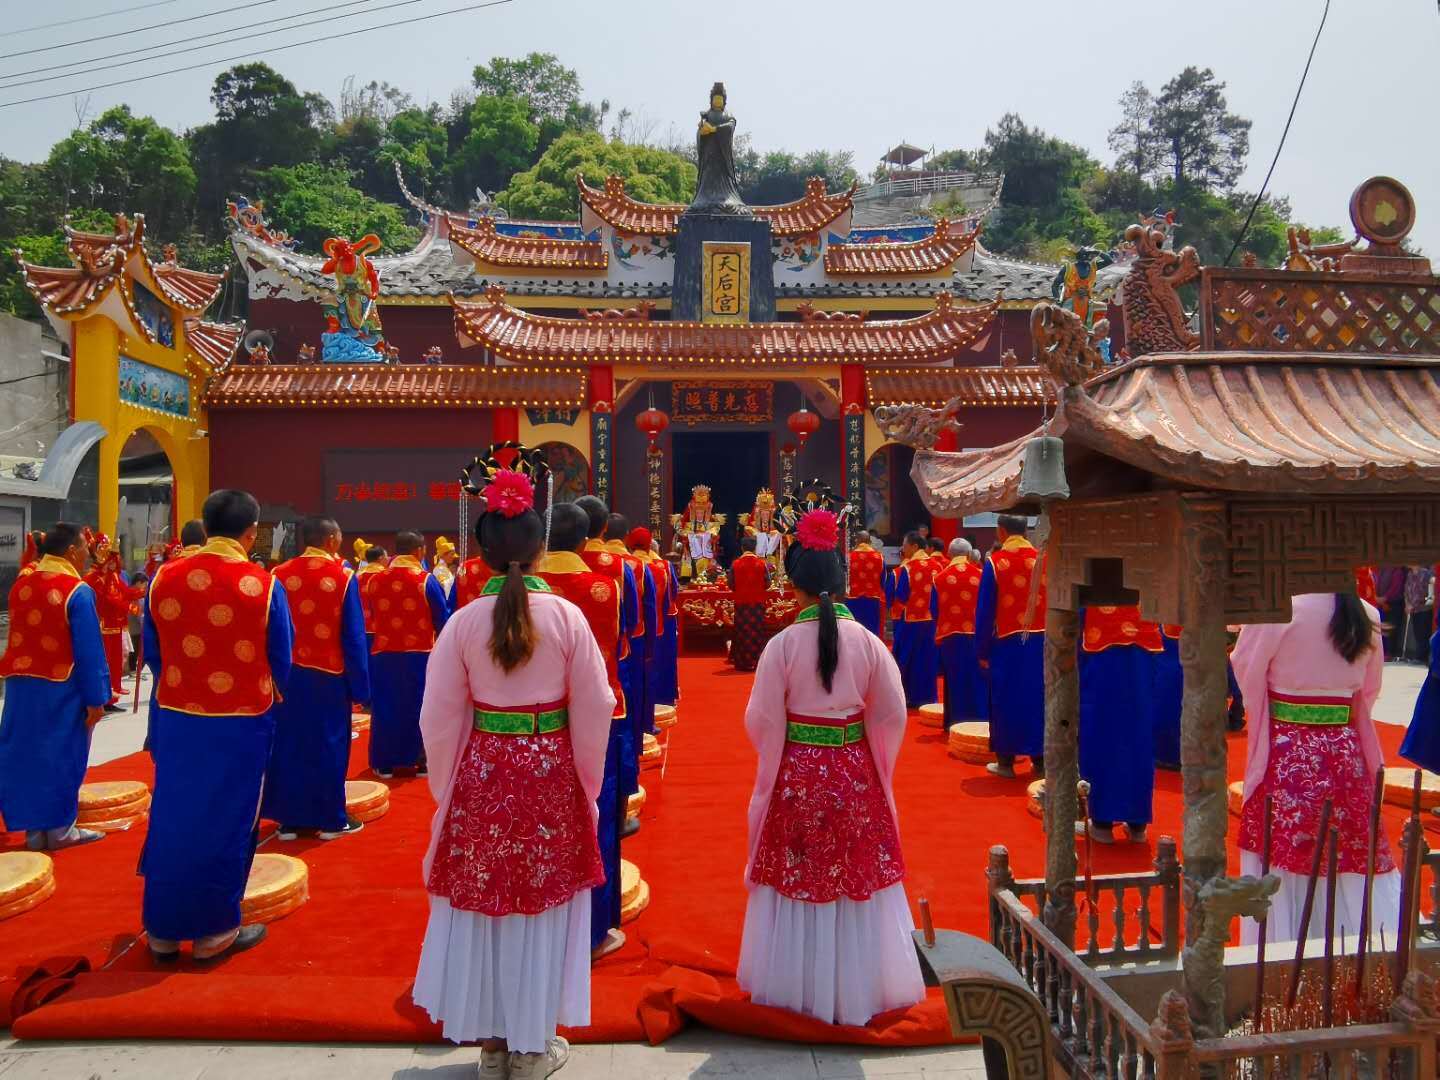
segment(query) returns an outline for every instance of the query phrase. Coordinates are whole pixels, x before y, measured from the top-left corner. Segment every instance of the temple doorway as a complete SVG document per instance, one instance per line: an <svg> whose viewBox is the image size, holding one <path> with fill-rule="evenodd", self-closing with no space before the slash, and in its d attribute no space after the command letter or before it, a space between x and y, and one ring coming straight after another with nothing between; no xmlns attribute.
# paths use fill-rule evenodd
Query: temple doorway
<svg viewBox="0 0 1440 1080"><path fill-rule="evenodd" d="M914 456L914 449L898 444L886 444L873 454L866 465L864 519L868 530L891 546L900 543L904 533L922 524L929 525L931 520L910 477Z"/></svg>
<svg viewBox="0 0 1440 1080"><path fill-rule="evenodd" d="M144 566L150 546L173 541L174 469L169 456L156 434L147 428L139 428L128 437L121 451L118 469L119 499L115 541L125 569L131 571Z"/></svg>
<svg viewBox="0 0 1440 1080"><path fill-rule="evenodd" d="M672 512L680 513L689 501L692 487L703 482L711 488L713 506L733 524L738 514L751 512L758 489L771 486L771 437L769 431L726 431L722 432L675 432L671 437L674 462L673 503Z"/></svg>

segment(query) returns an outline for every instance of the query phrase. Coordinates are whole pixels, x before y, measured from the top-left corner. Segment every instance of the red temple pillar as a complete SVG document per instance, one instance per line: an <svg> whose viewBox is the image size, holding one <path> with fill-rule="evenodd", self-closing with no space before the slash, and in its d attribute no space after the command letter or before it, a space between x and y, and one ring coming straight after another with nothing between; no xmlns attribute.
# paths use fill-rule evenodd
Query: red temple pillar
<svg viewBox="0 0 1440 1080"><path fill-rule="evenodd" d="M612 506L614 386L613 367L606 365L591 366L589 373L589 393L591 440L590 464L591 468L591 493L597 496L608 506Z"/></svg>
<svg viewBox="0 0 1440 1080"><path fill-rule="evenodd" d="M960 522L954 518L941 518L937 517L932 519L931 526L932 535L948 542L957 536ZM958 432L948 429L941 432L935 444L935 450L946 452L952 452L960 450Z"/></svg>
<svg viewBox="0 0 1440 1080"><path fill-rule="evenodd" d="M520 434L519 419L519 410L516 406L492 409L492 430L494 442L518 442Z"/></svg>

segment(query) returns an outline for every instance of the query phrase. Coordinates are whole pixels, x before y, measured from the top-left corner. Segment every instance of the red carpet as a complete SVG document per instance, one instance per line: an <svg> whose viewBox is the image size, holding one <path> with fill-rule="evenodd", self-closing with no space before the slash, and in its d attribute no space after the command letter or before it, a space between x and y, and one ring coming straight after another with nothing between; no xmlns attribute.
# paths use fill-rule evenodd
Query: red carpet
<svg viewBox="0 0 1440 1080"><path fill-rule="evenodd" d="M134 875L142 834L113 834L99 845L58 853L54 899L0 927L0 1019L15 1010L14 1035L32 1039L156 1038L346 1042L438 1041L438 1031L408 999L427 912L419 865L433 808L423 781L396 779L389 814L350 839L264 845L303 857L309 865L311 898L299 911L272 925L267 943L203 971L188 964L157 972L143 946L130 948L139 931L140 881ZM749 1003L733 981L744 908L745 815L755 763L741 723L751 677L731 672L717 656L683 658L680 723L670 730L664 765L641 773L648 795L641 832L625 842L624 856L638 865L652 889L650 908L627 928L628 945L594 969L592 1027L567 1034L584 1041L663 1040L690 1020L731 1032L808 1042L921 1045L950 1041L939 992L912 1009L878 1018L867 1028L838 1028ZM914 724L898 766L896 784L911 901L928 896L937 925L986 934L984 871L990 845L1006 844L1017 877L1043 874L1043 838L1039 822L1025 811L1025 778L1005 782L947 756L941 733ZM1179 835L1180 783L1177 773L1158 774L1153 836ZM1122 845L1097 851L1096 873L1135 871L1153 862L1153 845ZM90 779L151 778L148 756L136 755L92 770ZM364 773L364 738L353 744L352 776ZM1231 739L1231 775L1238 776L1244 742ZM1386 726L1381 735L1391 759L1402 732ZM1386 812L1393 842L1402 815ZM79 957L95 970L68 971Z"/></svg>

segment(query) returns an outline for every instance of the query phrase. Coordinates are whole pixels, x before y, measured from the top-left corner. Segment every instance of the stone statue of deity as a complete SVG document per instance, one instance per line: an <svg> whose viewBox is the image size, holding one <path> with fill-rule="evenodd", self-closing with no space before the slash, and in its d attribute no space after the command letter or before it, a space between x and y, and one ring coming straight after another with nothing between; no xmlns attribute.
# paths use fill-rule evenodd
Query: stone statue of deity
<svg viewBox="0 0 1440 1080"><path fill-rule="evenodd" d="M385 363L385 341L377 303L379 290L378 273L367 255L380 249L381 241L375 234L368 234L356 242L334 237L327 239L321 247L327 258L321 269L323 273L332 274L335 280L336 302L323 308L327 328L322 335L322 361L346 363Z"/></svg>
<svg viewBox="0 0 1440 1080"><path fill-rule="evenodd" d="M726 112L726 93L723 83L717 82L712 87L709 109L701 113L697 131L697 157L698 171L697 190L688 211L699 213L748 216L752 213L741 197L738 188L734 151L735 119Z"/></svg>
<svg viewBox="0 0 1440 1080"><path fill-rule="evenodd" d="M682 514L672 516L672 528L686 543L685 556L693 563L693 578L698 581L705 581L707 568L714 557L715 538L725 520L725 515L715 512L711 500L711 490L707 485L699 484L692 488L692 496Z"/></svg>
<svg viewBox="0 0 1440 1080"><path fill-rule="evenodd" d="M1090 303L1099 271L1113 262L1113 257L1098 249L1082 246L1076 249L1073 262L1063 264L1052 284L1052 295L1061 308L1073 311L1088 328L1090 322Z"/></svg>
<svg viewBox="0 0 1440 1080"><path fill-rule="evenodd" d="M779 520L773 493L767 488L763 488L757 493L754 506L750 514L742 517L742 523L754 532L756 543L756 555L778 565L781 546L781 534L779 530Z"/></svg>

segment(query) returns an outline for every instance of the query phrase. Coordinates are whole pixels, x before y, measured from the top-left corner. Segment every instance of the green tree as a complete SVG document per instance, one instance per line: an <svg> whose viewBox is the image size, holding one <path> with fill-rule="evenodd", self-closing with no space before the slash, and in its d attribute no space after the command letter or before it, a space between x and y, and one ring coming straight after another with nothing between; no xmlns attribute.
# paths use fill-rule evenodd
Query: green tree
<svg viewBox="0 0 1440 1080"><path fill-rule="evenodd" d="M298 239L305 250L318 251L327 237L338 236L354 239L373 232L381 238L387 252L404 251L418 241L418 230L406 224L404 212L398 206L376 200L353 186L350 174L342 168L310 163L295 166L277 166L263 171L257 179L257 192L265 199L268 217L275 226L285 229Z"/></svg>
<svg viewBox="0 0 1440 1080"><path fill-rule="evenodd" d="M1250 121L1229 112L1224 94L1225 84L1217 80L1212 70L1189 66L1164 85L1155 100L1151 124L1162 151L1163 159L1177 190L1193 184L1208 190L1228 191L1233 188L1243 170L1249 147Z"/></svg>
<svg viewBox="0 0 1440 1080"><path fill-rule="evenodd" d="M533 52L522 59L497 58L487 65L478 65L473 71L473 83L481 97L517 97L526 103L530 120L537 125L546 120L563 123L580 104L580 82L576 72L562 64L554 54Z"/></svg>
<svg viewBox="0 0 1440 1080"><path fill-rule="evenodd" d="M797 199L804 194L806 180L813 176L821 176L829 190L847 187L856 178L852 152L815 150L799 156L787 151L774 151L761 155L748 147L737 158L737 177L742 197L752 205L772 205Z"/></svg>
<svg viewBox="0 0 1440 1080"><path fill-rule="evenodd" d="M695 194L696 166L670 151L606 140L597 132L569 132L559 137L532 168L513 177L508 186L496 199L514 217L556 220L573 219L577 212L576 175L583 175L592 185L599 185L608 175L619 175L627 181L627 191L638 200L648 202L688 202Z"/></svg>
<svg viewBox="0 0 1440 1080"><path fill-rule="evenodd" d="M530 166L539 140L539 128L530 118L527 103L518 96L484 96L477 98L470 111L469 132L451 163L451 175L466 198L476 185L489 192L503 188L514 174Z"/></svg>
<svg viewBox="0 0 1440 1080"><path fill-rule="evenodd" d="M416 176L425 183L432 183L446 163L448 149L446 128L440 119L438 107L433 105L425 110L413 108L396 113L390 120L378 156L384 167L392 172L395 165L399 164L408 181ZM393 190L393 175L389 181Z"/></svg>

